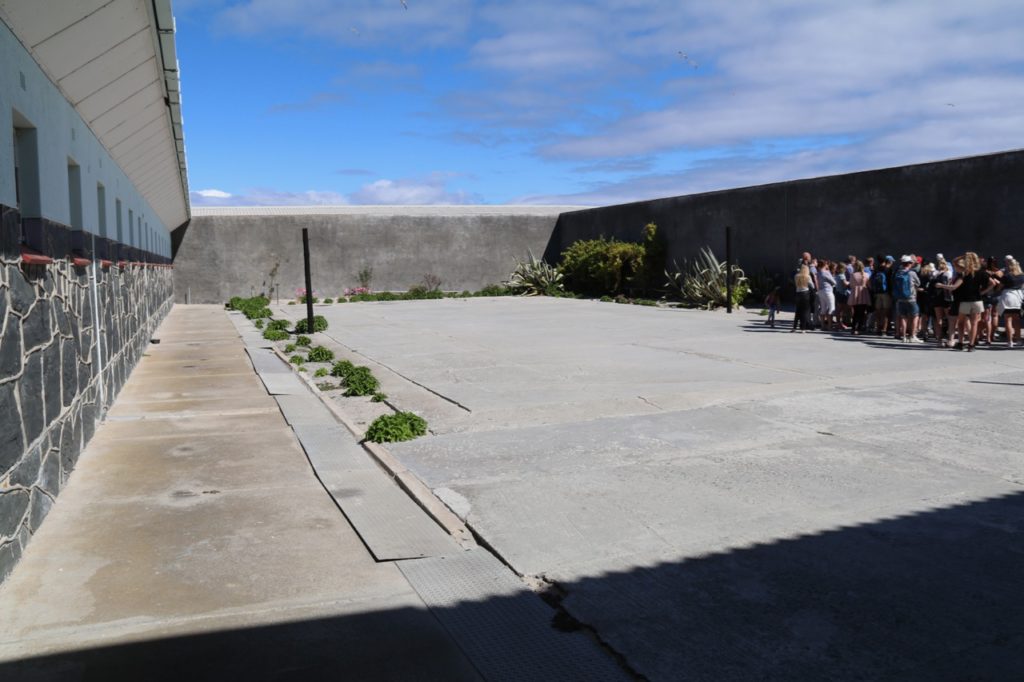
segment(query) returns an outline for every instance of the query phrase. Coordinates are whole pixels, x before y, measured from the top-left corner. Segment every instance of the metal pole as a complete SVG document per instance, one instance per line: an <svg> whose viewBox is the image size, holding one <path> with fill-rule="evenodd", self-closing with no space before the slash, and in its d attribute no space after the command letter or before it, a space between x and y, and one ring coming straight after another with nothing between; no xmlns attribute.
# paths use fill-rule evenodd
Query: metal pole
<svg viewBox="0 0 1024 682"><path fill-rule="evenodd" d="M305 280L307 319L307 325L308 333L312 334L314 331L314 322L313 305L312 301L313 295L311 281L311 277L309 247L308 228L302 228Z"/></svg>
<svg viewBox="0 0 1024 682"><path fill-rule="evenodd" d="M732 276L732 251L731 228L728 224L725 228L726 252L726 278L727 300L726 309L727 307L727 313L732 314L732 299L733 295Z"/></svg>

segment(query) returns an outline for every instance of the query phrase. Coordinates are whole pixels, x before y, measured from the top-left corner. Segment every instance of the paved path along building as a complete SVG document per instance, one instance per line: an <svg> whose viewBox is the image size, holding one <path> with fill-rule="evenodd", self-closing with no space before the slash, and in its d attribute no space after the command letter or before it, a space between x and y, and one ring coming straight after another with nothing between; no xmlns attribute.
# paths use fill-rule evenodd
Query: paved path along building
<svg viewBox="0 0 1024 682"><path fill-rule="evenodd" d="M87 450L46 522L0 591L5 616L0 623L0 679L358 679L362 680L623 679L621 668L590 639L552 629L553 611L485 550L460 547L403 494L344 431L328 449L316 435L337 428L308 391L270 397L257 377L237 332L219 306L175 307ZM416 525L399 516L399 507L423 515ZM403 522L406 536L388 539L389 529ZM381 546L406 561L380 560ZM329 460L314 472L307 455ZM426 551L402 552L403 543ZM367 514L353 513L351 499Z"/></svg>

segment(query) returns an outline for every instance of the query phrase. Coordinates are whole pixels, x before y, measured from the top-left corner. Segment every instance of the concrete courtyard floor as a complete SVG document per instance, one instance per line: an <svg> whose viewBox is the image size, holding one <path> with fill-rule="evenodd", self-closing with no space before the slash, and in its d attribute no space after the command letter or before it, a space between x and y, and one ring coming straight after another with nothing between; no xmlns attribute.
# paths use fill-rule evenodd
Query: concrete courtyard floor
<svg viewBox="0 0 1024 682"><path fill-rule="evenodd" d="M518 573L554 582L567 612L589 626L638 673L656 680L844 679L1020 679L1024 652L1024 350L982 349L970 354L882 339L768 329L756 314L658 309L574 300L504 298L316 306L331 324L323 339L374 368L396 408L415 410L429 419L431 435L389 448ZM276 306L278 316L302 316L301 306Z"/></svg>
<svg viewBox="0 0 1024 682"><path fill-rule="evenodd" d="M159 329L160 345L151 345L83 454L66 487L13 572L0 588L0 680L368 679L479 680L477 672L394 563L377 563L321 485L274 399L263 390L235 329L220 306L177 306Z"/></svg>

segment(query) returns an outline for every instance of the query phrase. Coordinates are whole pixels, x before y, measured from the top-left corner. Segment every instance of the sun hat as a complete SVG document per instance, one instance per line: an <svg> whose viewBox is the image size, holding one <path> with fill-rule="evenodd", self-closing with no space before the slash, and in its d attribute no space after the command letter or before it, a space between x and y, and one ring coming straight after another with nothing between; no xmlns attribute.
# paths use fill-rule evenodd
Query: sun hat
<svg viewBox="0 0 1024 682"><path fill-rule="evenodd" d="M900 259L901 264L905 264L912 263L915 261L908 255L903 255Z"/></svg>
<svg viewBox="0 0 1024 682"><path fill-rule="evenodd" d="M887 261L891 262L895 260L893 256L891 255L886 255L884 259L886 261Z"/></svg>

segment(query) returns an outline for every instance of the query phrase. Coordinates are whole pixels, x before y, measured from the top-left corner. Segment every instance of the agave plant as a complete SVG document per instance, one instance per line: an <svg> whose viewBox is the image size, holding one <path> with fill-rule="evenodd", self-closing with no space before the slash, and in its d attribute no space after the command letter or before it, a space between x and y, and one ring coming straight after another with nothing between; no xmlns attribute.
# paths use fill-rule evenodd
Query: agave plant
<svg viewBox="0 0 1024 682"><path fill-rule="evenodd" d="M727 280L731 273L733 290L733 305L738 305L746 296L749 289L744 271L737 265L732 265L730 272L725 263L717 259L709 247L704 247L694 262L685 262L682 269L674 261L675 272L665 272L670 290L678 294L683 302L708 309L726 305L727 299Z"/></svg>
<svg viewBox="0 0 1024 682"><path fill-rule="evenodd" d="M523 295L553 295L564 292L563 275L553 266L535 257L531 250L527 261L518 261L509 279L503 284L515 293Z"/></svg>

